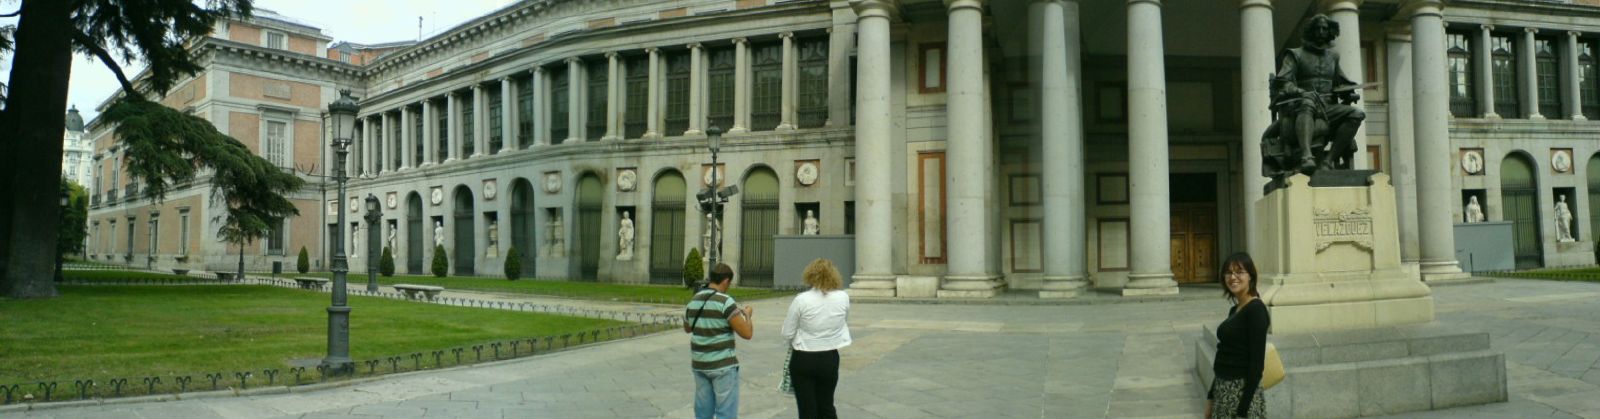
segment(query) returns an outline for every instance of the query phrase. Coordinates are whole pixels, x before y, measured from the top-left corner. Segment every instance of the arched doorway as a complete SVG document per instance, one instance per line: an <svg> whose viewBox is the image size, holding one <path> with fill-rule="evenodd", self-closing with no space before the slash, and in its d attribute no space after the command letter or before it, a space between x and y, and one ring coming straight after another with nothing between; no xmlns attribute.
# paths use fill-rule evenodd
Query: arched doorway
<svg viewBox="0 0 1600 419"><path fill-rule="evenodd" d="M651 207L650 262L650 281L654 284L681 284L685 237L685 213L686 183L682 175L676 171L668 171L658 176L654 183Z"/></svg>
<svg viewBox="0 0 1600 419"><path fill-rule="evenodd" d="M1600 233L1600 227L1596 227L1596 222L1600 222L1600 154L1595 154L1589 161L1587 167L1587 177L1588 199L1587 204L1589 216L1589 222L1588 226L1594 231L1590 234ZM1600 246L1597 246L1595 250L1596 260L1600 262Z"/></svg>
<svg viewBox="0 0 1600 419"><path fill-rule="evenodd" d="M465 186L458 186L454 192L454 221L453 226L454 250L451 261L455 267L455 275L470 276L475 274L475 246L474 201L472 191Z"/></svg>
<svg viewBox="0 0 1600 419"><path fill-rule="evenodd" d="M413 192L408 195L406 209L407 236L406 241L406 268L408 273L415 275L423 274L423 267L424 255L432 255L432 249L423 245L423 212L422 201L418 193Z"/></svg>
<svg viewBox="0 0 1600 419"><path fill-rule="evenodd" d="M537 271L535 267L537 250L535 244L536 231L534 193L531 183L527 179L518 178L513 183L511 209L511 242L520 256L524 276L533 277Z"/></svg>
<svg viewBox="0 0 1600 419"><path fill-rule="evenodd" d="M601 216L603 201L603 188L599 179L594 174L590 173L579 179L577 186L578 231L579 267L579 280L588 281L595 281L598 275L600 256L601 224Z"/></svg>
<svg viewBox="0 0 1600 419"><path fill-rule="evenodd" d="M741 248L739 265L740 286L749 287L771 287L773 283L774 254L773 237L778 231L779 188L776 175L771 169L763 167L752 171L745 179L741 202Z"/></svg>
<svg viewBox="0 0 1600 419"><path fill-rule="evenodd" d="M1501 197L1502 220L1513 222L1513 241L1515 265L1518 270L1542 267L1542 248L1537 186L1533 163L1526 157L1519 154L1513 154L1506 157L1501 164Z"/></svg>

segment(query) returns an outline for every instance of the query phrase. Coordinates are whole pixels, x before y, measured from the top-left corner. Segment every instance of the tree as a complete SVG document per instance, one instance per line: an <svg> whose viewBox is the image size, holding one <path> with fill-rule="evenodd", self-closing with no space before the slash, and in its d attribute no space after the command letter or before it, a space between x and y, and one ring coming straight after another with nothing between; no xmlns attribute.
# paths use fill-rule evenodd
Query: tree
<svg viewBox="0 0 1600 419"><path fill-rule="evenodd" d="M514 281L519 279L522 273L521 256L517 248L513 246L507 252L503 268L505 274L508 279Z"/></svg>
<svg viewBox="0 0 1600 419"><path fill-rule="evenodd" d="M60 209L55 197L59 186L37 180L38 173L59 173L65 126L66 96L74 52L92 54L116 75L124 90L120 103L145 101L145 95L161 96L181 78L202 69L188 48L189 40L209 34L217 18L250 15L253 0L71 0L22 0L20 8L11 14L19 17L15 32L0 30L0 54L11 53L10 77L0 115L0 195L8 199L0 204L0 291L13 298L45 298L57 295L52 278L54 252L60 232L50 224L29 221L57 219ZM139 81L144 90L137 90L111 54L118 53L126 60L146 62L148 68ZM216 168L240 162L205 160L200 156L157 156L129 148L127 161L190 157L202 166ZM237 237L249 237L261 225L247 218L235 222ZM197 142L214 143L225 135L193 137ZM160 133L165 138L183 137L183 133ZM237 213L228 219L246 217ZM152 190L154 196L160 196L160 190Z"/></svg>
<svg viewBox="0 0 1600 419"><path fill-rule="evenodd" d="M395 272L395 263L390 247L384 246L380 260L380 274L386 277L393 277Z"/></svg>
<svg viewBox="0 0 1600 419"><path fill-rule="evenodd" d="M691 248L685 259L682 274L682 279L686 288L693 288L704 276L704 269L701 254L697 248Z"/></svg>
<svg viewBox="0 0 1600 419"><path fill-rule="evenodd" d="M436 245L431 264L431 271L434 276L442 278L447 275L448 267L449 262L448 262L445 250L442 245Z"/></svg>
<svg viewBox="0 0 1600 419"><path fill-rule="evenodd" d="M63 255L83 252L83 247L87 234L87 218L88 200L86 190L80 185L63 179L60 190L70 196L68 207L61 217L59 228L57 249L59 254Z"/></svg>
<svg viewBox="0 0 1600 419"><path fill-rule="evenodd" d="M296 268L299 273L303 274L308 273L310 267L309 264L309 255L307 250L303 245L298 255Z"/></svg>

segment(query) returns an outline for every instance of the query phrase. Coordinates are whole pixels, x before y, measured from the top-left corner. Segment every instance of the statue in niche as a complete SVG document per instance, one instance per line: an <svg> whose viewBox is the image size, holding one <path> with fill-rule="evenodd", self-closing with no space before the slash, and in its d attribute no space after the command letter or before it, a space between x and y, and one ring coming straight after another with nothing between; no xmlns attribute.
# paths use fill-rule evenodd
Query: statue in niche
<svg viewBox="0 0 1600 419"><path fill-rule="evenodd" d="M360 224L356 223L351 225L350 249L352 250L348 253L347 257L352 259L359 258L360 253L361 233L362 229Z"/></svg>
<svg viewBox="0 0 1600 419"><path fill-rule="evenodd" d="M1468 203L1465 208L1464 221L1467 223L1477 223L1485 221L1485 216L1476 196L1471 196Z"/></svg>
<svg viewBox="0 0 1600 419"><path fill-rule="evenodd" d="M1572 234L1571 224L1573 215L1565 201L1565 195L1557 195L1558 200L1555 206L1555 224L1558 242L1573 242L1575 240Z"/></svg>
<svg viewBox="0 0 1600 419"><path fill-rule="evenodd" d="M498 257L498 224L497 219L490 218L488 222L487 231L487 236L486 257L490 258L494 258Z"/></svg>
<svg viewBox="0 0 1600 419"><path fill-rule="evenodd" d="M436 221L434 229L434 242L436 246L443 246L445 241L443 222L441 221Z"/></svg>
<svg viewBox="0 0 1600 419"><path fill-rule="evenodd" d="M386 237L386 247L390 249L392 253L396 249L397 225L393 222L388 223L388 233Z"/></svg>
<svg viewBox="0 0 1600 419"><path fill-rule="evenodd" d="M721 242L720 223L715 219L711 213L706 213L706 220L704 224L703 239L703 246L705 249L705 256L709 259L713 257L714 253L719 251ZM716 259L720 260L720 256Z"/></svg>
<svg viewBox="0 0 1600 419"><path fill-rule="evenodd" d="M621 220L619 221L618 236L619 250L616 259L626 261L631 260L633 256L633 248L635 232L634 224L628 211L623 211Z"/></svg>
<svg viewBox="0 0 1600 419"><path fill-rule="evenodd" d="M564 248L562 240L563 234L562 230L563 228L559 213L552 214L547 224L547 254L552 257L564 257Z"/></svg>
<svg viewBox="0 0 1600 419"><path fill-rule="evenodd" d="M1340 56L1332 48L1332 41L1340 35L1339 24L1324 14L1312 17L1303 34L1303 47L1288 49L1281 55L1280 66L1270 83L1274 120L1264 134L1261 144L1263 158L1262 175L1279 180L1300 172L1309 175L1321 170L1347 170L1352 168L1356 151L1355 136L1366 115L1355 105L1360 99L1359 92L1364 87L1346 77L1340 70Z"/></svg>
<svg viewBox="0 0 1600 419"><path fill-rule="evenodd" d="M802 223L802 235L820 235L820 230L818 221L814 214L814 210L807 210L806 215Z"/></svg>

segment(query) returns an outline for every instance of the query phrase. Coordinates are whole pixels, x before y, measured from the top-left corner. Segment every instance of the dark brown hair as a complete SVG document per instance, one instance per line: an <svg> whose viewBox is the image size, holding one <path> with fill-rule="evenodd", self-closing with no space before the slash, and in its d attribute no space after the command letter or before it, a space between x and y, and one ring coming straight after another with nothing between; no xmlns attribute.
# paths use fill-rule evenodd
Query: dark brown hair
<svg viewBox="0 0 1600 419"><path fill-rule="evenodd" d="M1236 265L1241 267L1249 274L1249 294L1253 296L1259 297L1259 293L1257 289L1258 281L1258 275L1256 267L1248 253L1244 252L1238 252L1229 256L1221 265L1222 268L1219 275L1219 281L1223 286L1224 295L1231 301L1235 301L1235 297L1226 285L1227 274L1230 268Z"/></svg>
<svg viewBox="0 0 1600 419"><path fill-rule="evenodd" d="M734 276L734 272L729 266L724 263L718 263L713 269L710 276L709 281L712 284L720 284L726 281L731 280Z"/></svg>

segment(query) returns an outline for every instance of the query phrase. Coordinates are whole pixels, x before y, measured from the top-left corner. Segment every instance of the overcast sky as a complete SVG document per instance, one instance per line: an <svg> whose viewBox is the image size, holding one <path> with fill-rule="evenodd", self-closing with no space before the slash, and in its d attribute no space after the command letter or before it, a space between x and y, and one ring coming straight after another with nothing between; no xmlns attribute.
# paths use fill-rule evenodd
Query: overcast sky
<svg viewBox="0 0 1600 419"><path fill-rule="evenodd" d="M321 28L324 34L339 42L376 43L416 39L418 35L418 16L423 18L422 36L427 36L513 3L514 0L274 0L255 0L255 8L270 10L307 24ZM94 108L119 88L115 76L99 62L80 54L73 63L68 102L69 106L76 105L87 122L97 114ZM0 64L0 80L8 79L11 63L9 55ZM17 7L17 1L0 0L0 13L9 13ZM133 77L143 68L143 64L123 65L128 76ZM0 19L0 25L15 24L16 18Z"/></svg>

